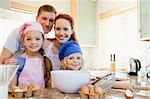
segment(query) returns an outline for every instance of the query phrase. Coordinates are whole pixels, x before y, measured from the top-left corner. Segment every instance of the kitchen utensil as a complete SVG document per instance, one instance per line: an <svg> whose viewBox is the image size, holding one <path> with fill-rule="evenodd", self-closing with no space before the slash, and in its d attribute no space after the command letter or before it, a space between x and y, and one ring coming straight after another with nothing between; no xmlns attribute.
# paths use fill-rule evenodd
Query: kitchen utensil
<svg viewBox="0 0 150 99"><path fill-rule="evenodd" d="M103 77L101 78L103 79L100 79L97 81L91 84L97 84L98 85L103 89L108 89L112 87L115 82L115 73L109 73Z"/></svg>
<svg viewBox="0 0 150 99"><path fill-rule="evenodd" d="M111 75L111 73L107 73L105 76L101 77L96 77L96 79L93 83L92 81L92 85L96 84L99 80L101 80L110 75Z"/></svg>
<svg viewBox="0 0 150 99"><path fill-rule="evenodd" d="M141 66L141 64L139 60L137 59L132 58L129 60L130 64L130 70L128 74L130 75L134 75L137 76L137 72L140 70Z"/></svg>
<svg viewBox="0 0 150 99"><path fill-rule="evenodd" d="M10 82L14 76L17 70L18 66L19 65L4 65L0 64L0 99L8 99L8 87Z"/></svg>
<svg viewBox="0 0 150 99"><path fill-rule="evenodd" d="M148 91L149 90L150 92L150 87L138 86L134 86L134 89L141 90L147 90Z"/></svg>
<svg viewBox="0 0 150 99"><path fill-rule="evenodd" d="M62 92L69 93L78 93L81 86L81 85L89 83L90 78L91 76L90 72L86 71L81 71L65 70L58 70L56 71L51 71L52 82L54 83L54 86Z"/></svg>

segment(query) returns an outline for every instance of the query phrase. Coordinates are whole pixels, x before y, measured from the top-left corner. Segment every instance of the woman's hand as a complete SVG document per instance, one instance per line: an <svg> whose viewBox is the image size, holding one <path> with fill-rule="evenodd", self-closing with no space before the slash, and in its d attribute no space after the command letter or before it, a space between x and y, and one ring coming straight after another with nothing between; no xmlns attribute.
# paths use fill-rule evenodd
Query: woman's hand
<svg viewBox="0 0 150 99"><path fill-rule="evenodd" d="M14 57L12 57L4 61L4 64L10 64L17 65L18 63L17 59Z"/></svg>

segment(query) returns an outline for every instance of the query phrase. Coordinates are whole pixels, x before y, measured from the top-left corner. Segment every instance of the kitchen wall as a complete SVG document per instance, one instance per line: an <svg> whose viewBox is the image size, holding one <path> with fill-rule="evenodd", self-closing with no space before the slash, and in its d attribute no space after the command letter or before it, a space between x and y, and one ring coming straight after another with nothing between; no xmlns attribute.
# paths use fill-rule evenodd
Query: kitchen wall
<svg viewBox="0 0 150 99"><path fill-rule="evenodd" d="M142 66L145 66L150 64L150 42L144 42L139 40L138 23L139 19L138 18L138 12L136 6L134 9L130 9L127 11L121 12L117 14L115 11L116 10L132 6L137 4L137 0L128 0L124 1L114 0L98 0L97 5L99 5L97 9L99 14L104 15L105 13L105 18L103 17L99 18L99 31L98 33L100 34L99 39L101 39L101 43L99 43L101 47L100 49L101 53L101 57L102 56L100 60L102 61L100 65L102 66L100 67L108 67L110 63L109 64L110 58L110 54L115 53L116 55L116 64L118 68L127 67L129 66L129 59L133 57L134 58L136 58L140 60L142 64ZM106 15L107 11L110 15ZM112 12L116 14L113 15Z"/></svg>
<svg viewBox="0 0 150 99"><path fill-rule="evenodd" d="M129 59L131 58L135 58L140 60L143 67L144 66L150 65L150 42L148 42L140 41L139 36L139 31L138 33L139 27L138 23L139 21L139 13L137 10L137 0L98 0L96 1L97 5L97 13L96 42L96 46L94 47L82 47L84 52L85 60L85 64L86 68L94 69L105 68L109 68L110 64L110 54L116 54L116 65L118 69L128 69L129 65ZM118 14L115 12L121 9L126 10L128 7L128 11L121 12L121 10ZM100 17L100 15L103 15L103 18ZM133 6L135 7L133 9L132 5ZM109 15L107 14L110 13Z"/></svg>

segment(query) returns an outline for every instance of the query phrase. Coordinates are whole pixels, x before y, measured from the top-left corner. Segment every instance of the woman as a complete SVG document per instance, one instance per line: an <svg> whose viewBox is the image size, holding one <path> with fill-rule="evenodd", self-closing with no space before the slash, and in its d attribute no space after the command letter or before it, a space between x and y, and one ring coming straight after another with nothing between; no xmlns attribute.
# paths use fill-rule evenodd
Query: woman
<svg viewBox="0 0 150 99"><path fill-rule="evenodd" d="M45 53L46 53L45 56L47 56L50 60L52 66L52 70L59 70L60 68L59 52L58 50L59 48L64 42L72 40L75 41L77 41L76 36L74 30L74 22L72 17L66 14L58 14L60 15L56 16L54 23L55 39L51 41L53 42L47 43L46 41L44 45L46 45L45 47L47 46Z"/></svg>
<svg viewBox="0 0 150 99"><path fill-rule="evenodd" d="M74 30L74 22L72 17L66 14L58 14L60 15L56 16L54 23L55 39L54 39L50 41L45 41L43 45L44 45L43 49L47 49L45 51L45 56L49 58L50 59L44 58L45 65L46 64L47 64L45 68L46 68L45 71L45 75L46 85L47 83L46 87L50 88L51 87L50 82L50 71L55 70L59 70L61 66L60 65L59 54L59 50L58 50L59 48L64 42L72 40L75 41L77 41L76 36Z"/></svg>

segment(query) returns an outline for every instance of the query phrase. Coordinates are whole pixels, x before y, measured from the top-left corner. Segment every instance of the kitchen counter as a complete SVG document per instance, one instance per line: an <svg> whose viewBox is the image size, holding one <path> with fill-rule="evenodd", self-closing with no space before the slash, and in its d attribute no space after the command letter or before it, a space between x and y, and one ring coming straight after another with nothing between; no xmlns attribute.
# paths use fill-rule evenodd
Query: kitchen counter
<svg viewBox="0 0 150 99"><path fill-rule="evenodd" d="M80 94L66 94L59 91L55 89L47 90L49 89L45 89L41 91L41 93L40 97L37 97L23 98L20 99L81 99L81 98ZM110 89L106 96L106 99L125 99L124 92L124 90L112 89ZM150 96L146 96L135 94L135 95L134 99L150 99ZM19 98L15 98L10 96L9 97L8 99L17 99Z"/></svg>
<svg viewBox="0 0 150 99"><path fill-rule="evenodd" d="M24 99L81 99L81 98L80 94L69 94L63 93L56 89L57 88L54 88L50 89L43 89L41 92L40 97L26 98L21 98ZM106 97L106 99L126 99L124 95L125 90L121 89L110 89L107 94ZM135 90L134 99L150 99L150 89L149 91L143 90ZM135 83L136 85L138 78L137 80L137 76L129 76L127 77L128 79L129 80L125 79L125 82ZM141 82L140 85L143 86L143 84L146 88L146 86L150 87L150 81L149 81L150 79L148 79L147 82L149 82L147 86L145 83ZM7 99L18 99L16 98L15 98L9 95L9 98Z"/></svg>

